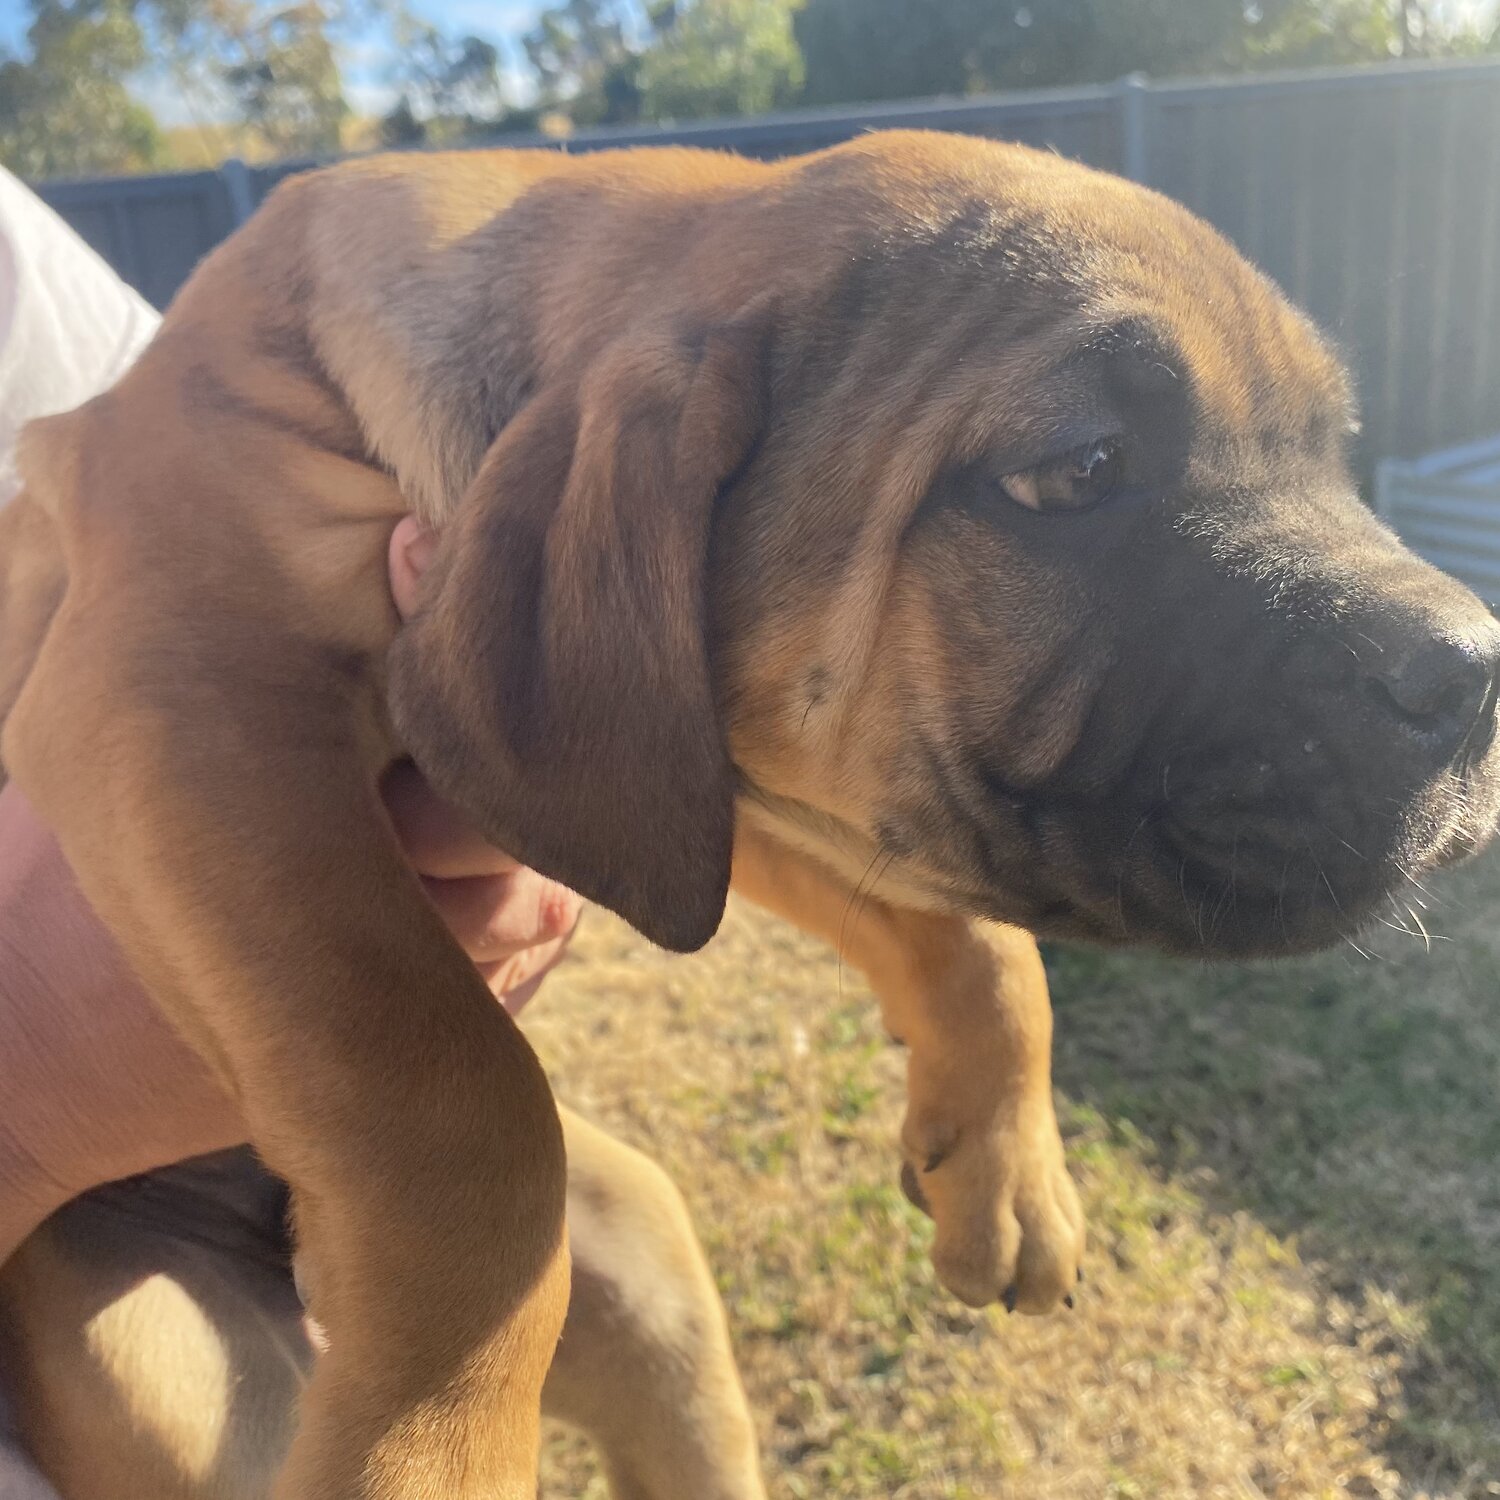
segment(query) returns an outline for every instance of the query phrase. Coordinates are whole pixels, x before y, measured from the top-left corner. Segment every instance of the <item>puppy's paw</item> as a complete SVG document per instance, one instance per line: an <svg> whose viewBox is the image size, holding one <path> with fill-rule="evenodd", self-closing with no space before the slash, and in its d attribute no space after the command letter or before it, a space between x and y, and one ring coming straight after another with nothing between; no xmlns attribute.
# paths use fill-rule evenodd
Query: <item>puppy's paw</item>
<svg viewBox="0 0 1500 1500"><path fill-rule="evenodd" d="M911 1201L935 1220L934 1266L941 1283L968 1306L980 1307L998 1301L1012 1311L1039 1315L1070 1301L1079 1280L1086 1225L1049 1102L1012 1112L996 1126L967 1129L949 1120L909 1118L903 1134L902 1186Z"/></svg>

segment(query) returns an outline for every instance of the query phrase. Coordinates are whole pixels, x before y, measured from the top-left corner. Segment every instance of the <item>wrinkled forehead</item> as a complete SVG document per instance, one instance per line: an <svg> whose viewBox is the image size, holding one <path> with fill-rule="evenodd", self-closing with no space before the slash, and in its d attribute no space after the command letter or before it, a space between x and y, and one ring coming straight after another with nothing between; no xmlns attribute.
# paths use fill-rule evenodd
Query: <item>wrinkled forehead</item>
<svg viewBox="0 0 1500 1500"><path fill-rule="evenodd" d="M1173 278L1163 270L1142 287L1139 266L1124 268L1116 281L1122 290L1102 289L1093 310L1095 321L1115 338L1115 370L1171 373L1185 394L1201 443L1272 457L1298 452L1320 455L1339 452L1355 421L1354 389L1344 366L1313 325L1269 281L1230 252L1224 257L1204 260L1194 276L1186 265Z"/></svg>
<svg viewBox="0 0 1500 1500"><path fill-rule="evenodd" d="M1143 393L1174 388L1185 400L1201 443L1272 456L1298 451L1322 454L1339 451L1355 419L1353 391L1346 369L1311 321L1213 229L1168 200L1142 194L1136 213L1105 213L1074 225L1081 245L1072 286L1077 297L1076 349L1063 351L1062 359L1102 355L1098 368Z"/></svg>
<svg viewBox="0 0 1500 1500"><path fill-rule="evenodd" d="M1354 418L1352 386L1340 361L1306 316L1216 231L1175 202L1123 181L1059 164L1054 172L1028 161L1028 170L987 182L954 184L916 209L899 203L841 268L832 307L846 332L881 323L893 346L913 359L947 359L978 376L987 368L1012 380L1020 367L1037 386L1050 379L1066 385L1104 378L1136 379L1145 389L1170 379L1186 394L1205 437L1274 450L1279 446L1320 447L1341 442Z"/></svg>

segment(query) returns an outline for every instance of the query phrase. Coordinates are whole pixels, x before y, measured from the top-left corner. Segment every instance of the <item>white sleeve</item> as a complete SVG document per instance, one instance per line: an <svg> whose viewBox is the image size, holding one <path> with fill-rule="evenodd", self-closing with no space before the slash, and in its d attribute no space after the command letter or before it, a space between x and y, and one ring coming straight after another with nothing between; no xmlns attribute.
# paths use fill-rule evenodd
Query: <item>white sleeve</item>
<svg viewBox="0 0 1500 1500"><path fill-rule="evenodd" d="M150 340L161 318L65 222L10 174L0 167L0 506L20 488L13 455L20 428L32 418L72 409L115 382Z"/></svg>

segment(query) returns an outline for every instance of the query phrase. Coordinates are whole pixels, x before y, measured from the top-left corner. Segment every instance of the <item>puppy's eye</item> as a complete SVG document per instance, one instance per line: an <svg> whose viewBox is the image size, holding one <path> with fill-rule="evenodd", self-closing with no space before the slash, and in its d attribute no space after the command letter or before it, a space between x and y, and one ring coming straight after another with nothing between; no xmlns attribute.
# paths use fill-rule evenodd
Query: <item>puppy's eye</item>
<svg viewBox="0 0 1500 1500"><path fill-rule="evenodd" d="M1016 503L1037 511L1084 510L1107 501L1121 486L1124 467L1121 444L1114 440L1105 440L1087 445L1043 466L1004 477L1000 483L1008 497Z"/></svg>

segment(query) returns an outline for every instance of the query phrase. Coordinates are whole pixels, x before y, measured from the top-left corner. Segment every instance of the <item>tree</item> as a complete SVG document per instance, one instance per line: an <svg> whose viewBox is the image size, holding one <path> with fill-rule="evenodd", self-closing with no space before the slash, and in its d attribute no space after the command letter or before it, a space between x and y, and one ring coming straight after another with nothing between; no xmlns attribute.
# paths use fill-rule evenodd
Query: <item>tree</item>
<svg viewBox="0 0 1500 1500"><path fill-rule="evenodd" d="M1246 67L1330 65L1384 60L1393 57L1439 56L1481 52L1500 43L1500 30L1491 35L1477 11L1460 10L1433 0L1303 0L1266 7L1254 26L1245 53Z"/></svg>
<svg viewBox="0 0 1500 1500"><path fill-rule="evenodd" d="M968 0L809 0L795 17L794 29L805 63L804 101L815 105L959 93L965 90L964 37L975 6Z"/></svg>
<svg viewBox="0 0 1500 1500"><path fill-rule="evenodd" d="M145 61L145 41L128 0L32 0L32 18L27 34L30 59L0 54L0 162L26 178L138 171L155 164L161 151L161 136L151 112L130 97L126 80Z"/></svg>
<svg viewBox="0 0 1500 1500"><path fill-rule="evenodd" d="M795 27L806 61L808 102L829 103L1102 81L1139 69L1160 75L1229 65L1247 24L1244 0L1008 0L1000 5L991 0L809 0Z"/></svg>
<svg viewBox="0 0 1500 1500"><path fill-rule="evenodd" d="M185 100L202 118L230 115L258 132L274 155L330 154L341 145L341 126L349 114L336 53L337 33L366 18L367 8L334 0L298 0L282 4L256 0L140 0L159 50Z"/></svg>
<svg viewBox="0 0 1500 1500"><path fill-rule="evenodd" d="M504 109L498 48L478 37L451 38L411 14L404 0L29 0L34 15L27 35L29 57L0 57L0 159L31 177L136 170L164 162L165 140L149 111L131 99L130 82L149 71L165 79L207 140L238 132L237 149L282 156L332 154L341 149L348 110L340 61L354 45L381 50L390 61L386 78L400 90L400 101L382 126L388 142L448 139L490 124Z"/></svg>
<svg viewBox="0 0 1500 1500"><path fill-rule="evenodd" d="M652 16L657 33L642 55L637 75L643 115L655 120L760 113L794 102L803 84L803 61L791 23L798 0L694 0L683 7L663 7Z"/></svg>
<svg viewBox="0 0 1500 1500"><path fill-rule="evenodd" d="M185 100L192 100L200 118L221 118L226 112L254 130L273 154L329 154L339 149L349 112L339 60L353 48L388 59L382 80L398 91L397 101L380 123L380 135L389 145L452 139L496 118L505 104L496 45L474 36L454 38L412 12L404 0L136 0L153 19L154 34Z"/></svg>
<svg viewBox="0 0 1500 1500"><path fill-rule="evenodd" d="M988 87L1028 87L1104 81L1137 71L1163 76L1223 69L1236 65L1248 22L1244 0L1049 0L1037 0L1010 13L1010 28L998 28L978 40L972 53L978 73Z"/></svg>
<svg viewBox="0 0 1500 1500"><path fill-rule="evenodd" d="M534 29L523 37L523 48L537 80L542 106L564 109L577 124L628 123L639 117L640 92L637 80L639 53L628 36L631 16L621 0L566 0L542 13Z"/></svg>
<svg viewBox="0 0 1500 1500"><path fill-rule="evenodd" d="M808 0L794 27L806 61L806 102L831 103L1104 81L1137 70L1162 78L1187 73L1235 71L1257 66L1376 61L1396 55L1451 55L1497 44L1475 12L1436 0L1001 0Z"/></svg>
<svg viewBox="0 0 1500 1500"><path fill-rule="evenodd" d="M395 107L382 119L381 138L389 145L428 143L459 138L495 121L505 110L505 95L499 68L499 51L494 45L472 35L453 40L431 25L403 16L397 18L398 63L392 79L402 91Z"/></svg>
<svg viewBox="0 0 1500 1500"><path fill-rule="evenodd" d="M228 134L238 148L283 155L328 154L340 149L349 114L341 65L354 51L382 53L396 102L380 125L388 144L446 141L505 128L531 129L546 112L565 112L579 125L756 113L792 103L827 104L1107 80L1138 69L1154 76L1500 50L1500 0L1460 4L1455 0L553 0L520 43L537 84L534 109L507 109L498 46L476 36L453 37L413 15L408 0L26 0L31 15L24 55L0 55L0 160L32 177L137 170L164 162L165 140L151 113L131 96L131 81L146 67L167 74L211 150Z"/></svg>

